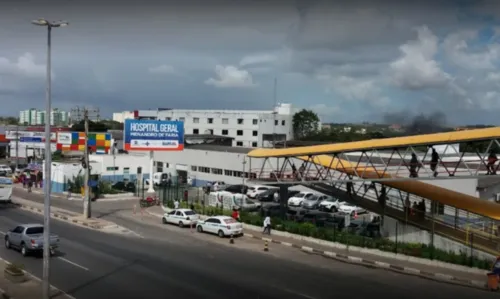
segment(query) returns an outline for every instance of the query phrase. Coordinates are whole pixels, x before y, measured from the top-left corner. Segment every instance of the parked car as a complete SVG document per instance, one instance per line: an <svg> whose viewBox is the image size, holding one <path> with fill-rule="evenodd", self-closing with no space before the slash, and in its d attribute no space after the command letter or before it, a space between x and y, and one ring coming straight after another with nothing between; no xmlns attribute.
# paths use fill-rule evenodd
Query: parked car
<svg viewBox="0 0 500 299"><path fill-rule="evenodd" d="M348 214L352 215L353 217L356 212L358 214L366 212L366 210L362 208L349 203L344 203L339 206L338 211L341 212Z"/></svg>
<svg viewBox="0 0 500 299"><path fill-rule="evenodd" d="M256 199L262 202L271 202L276 200L279 199L279 194L277 189L270 189L261 193L256 196Z"/></svg>
<svg viewBox="0 0 500 299"><path fill-rule="evenodd" d="M255 198L260 194L271 189L273 189L277 190L278 189L267 186L252 186L250 187L249 187L246 193L247 196L251 198Z"/></svg>
<svg viewBox="0 0 500 299"><path fill-rule="evenodd" d="M176 224L180 227L195 225L196 225L198 220L199 220L199 216L196 213L190 209L176 209L164 214L162 218L162 223L165 224Z"/></svg>
<svg viewBox="0 0 500 299"><path fill-rule="evenodd" d="M233 235L234 236L243 234L243 229L242 224L238 222L231 217L227 216L213 216L215 217L210 217L203 221L199 221L197 225L197 231L201 233L204 232L215 234L222 238L224 237Z"/></svg>
<svg viewBox="0 0 500 299"><path fill-rule="evenodd" d="M211 186L212 191L216 192L219 191L225 190L227 186L225 182L221 181L214 181L212 182L211 183L212 188Z"/></svg>
<svg viewBox="0 0 500 299"><path fill-rule="evenodd" d="M113 189L128 192L134 192L136 191L136 187L134 183L132 182L127 182L121 181L113 184L112 187Z"/></svg>
<svg viewBox="0 0 500 299"><path fill-rule="evenodd" d="M12 170L8 165L2 164L0 166L0 172L5 173L4 177L5 176L13 175L12 174Z"/></svg>
<svg viewBox="0 0 500 299"><path fill-rule="evenodd" d="M6 249L14 248L20 250L22 255L25 256L29 255L31 253L39 253L43 251L44 245L43 235L44 231L44 226L40 224L22 224L7 232L4 239ZM52 256L55 252L55 249L59 247L59 243L60 241L58 236L51 233L49 247L50 245L50 253Z"/></svg>
<svg viewBox="0 0 500 299"><path fill-rule="evenodd" d="M288 199L288 206L291 207L297 207L301 206L304 200L310 198L315 195L314 193L310 192L300 192Z"/></svg>
<svg viewBox="0 0 500 299"><path fill-rule="evenodd" d="M321 207L323 207L330 211L335 212L337 212L340 206L341 205L345 203L345 202L339 200L339 199L330 196L327 198L318 205Z"/></svg>
<svg viewBox="0 0 500 299"><path fill-rule="evenodd" d="M305 199L302 203L302 207L305 209L316 209L319 207L320 203L330 198L331 198L331 196L318 194Z"/></svg>
<svg viewBox="0 0 500 299"><path fill-rule="evenodd" d="M371 238L381 238L382 236L380 232L380 223L366 222L362 220L351 220L348 230L350 233L359 235Z"/></svg>
<svg viewBox="0 0 500 299"><path fill-rule="evenodd" d="M223 190L225 191L238 194L246 194L248 190L248 186L240 184L236 184L238 185L232 185L228 186Z"/></svg>

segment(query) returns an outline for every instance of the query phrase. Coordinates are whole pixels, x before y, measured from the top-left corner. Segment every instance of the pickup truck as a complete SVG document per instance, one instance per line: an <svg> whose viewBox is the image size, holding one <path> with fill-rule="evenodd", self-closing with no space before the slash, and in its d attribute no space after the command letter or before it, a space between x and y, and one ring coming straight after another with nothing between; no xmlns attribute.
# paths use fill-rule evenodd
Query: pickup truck
<svg viewBox="0 0 500 299"><path fill-rule="evenodd" d="M44 230L44 226L40 224L22 224L7 232L5 236L5 246L7 249L14 248L19 249L22 255L26 256L31 253L39 253L43 251L44 244L43 236ZM55 249L58 248L59 242L59 236L50 234L50 253L52 256L55 252Z"/></svg>

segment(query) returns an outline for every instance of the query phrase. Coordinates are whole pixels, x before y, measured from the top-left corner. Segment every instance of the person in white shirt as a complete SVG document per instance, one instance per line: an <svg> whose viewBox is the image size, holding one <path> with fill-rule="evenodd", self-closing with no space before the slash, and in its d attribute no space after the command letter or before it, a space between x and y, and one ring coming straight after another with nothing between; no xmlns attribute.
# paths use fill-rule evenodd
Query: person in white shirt
<svg viewBox="0 0 500 299"><path fill-rule="evenodd" d="M174 202L174 209L178 209L179 207L179 201L176 199Z"/></svg>
<svg viewBox="0 0 500 299"><path fill-rule="evenodd" d="M263 234L267 234L270 235L271 233L271 219L269 215L267 215L264 220L263 225Z"/></svg>

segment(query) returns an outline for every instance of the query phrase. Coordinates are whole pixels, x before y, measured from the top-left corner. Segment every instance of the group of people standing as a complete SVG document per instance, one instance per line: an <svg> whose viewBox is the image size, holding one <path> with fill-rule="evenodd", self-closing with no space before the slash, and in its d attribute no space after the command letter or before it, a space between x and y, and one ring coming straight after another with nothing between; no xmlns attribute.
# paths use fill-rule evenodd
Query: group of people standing
<svg viewBox="0 0 500 299"><path fill-rule="evenodd" d="M32 187L38 188L42 188L43 186L43 172L38 170L34 170L36 171L26 171L20 174L19 177L19 181L22 183L23 187L28 189L28 192L31 192Z"/></svg>

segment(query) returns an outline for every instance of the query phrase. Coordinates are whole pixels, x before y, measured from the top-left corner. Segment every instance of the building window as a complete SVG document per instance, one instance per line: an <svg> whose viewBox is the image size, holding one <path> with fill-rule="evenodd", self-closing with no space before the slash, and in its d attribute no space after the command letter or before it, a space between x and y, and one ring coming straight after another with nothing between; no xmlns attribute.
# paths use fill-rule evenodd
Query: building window
<svg viewBox="0 0 500 299"><path fill-rule="evenodd" d="M165 119L166 121L170 121L172 119L170 117L166 117Z"/></svg>
<svg viewBox="0 0 500 299"><path fill-rule="evenodd" d="M258 131L253 131L252 134L254 136L258 136Z"/></svg>
<svg viewBox="0 0 500 299"><path fill-rule="evenodd" d="M237 123L240 125L242 125L244 122L244 120L240 118L241 119L237 119Z"/></svg>
<svg viewBox="0 0 500 299"><path fill-rule="evenodd" d="M185 117L181 117L180 116L179 121L185 122Z"/></svg>
<svg viewBox="0 0 500 299"><path fill-rule="evenodd" d="M227 176L232 176L232 171L230 170L224 170L224 175Z"/></svg>
<svg viewBox="0 0 500 299"><path fill-rule="evenodd" d="M257 147L258 146L257 142L252 142L252 147Z"/></svg>
<svg viewBox="0 0 500 299"><path fill-rule="evenodd" d="M221 175L223 174L223 170L221 169L216 168L212 168L212 170L211 168L212 174Z"/></svg>
<svg viewBox="0 0 500 299"><path fill-rule="evenodd" d="M253 119L253 125L257 125L258 123L258 119Z"/></svg>
<svg viewBox="0 0 500 299"><path fill-rule="evenodd" d="M213 135L213 129L207 129L206 132L207 134L212 135Z"/></svg>
<svg viewBox="0 0 500 299"><path fill-rule="evenodd" d="M242 177L242 172L240 171L234 171L232 172L234 177Z"/></svg>
<svg viewBox="0 0 500 299"><path fill-rule="evenodd" d="M199 118L193 118L193 123L199 123Z"/></svg>
<svg viewBox="0 0 500 299"><path fill-rule="evenodd" d="M225 135L223 136L228 135L228 130L222 130L222 135Z"/></svg>
<svg viewBox="0 0 500 299"><path fill-rule="evenodd" d="M200 167L202 166L198 167L199 172L208 173L210 173L210 168L206 167Z"/></svg>
<svg viewBox="0 0 500 299"><path fill-rule="evenodd" d="M236 144L238 146L243 146L243 142L241 141L237 141Z"/></svg>
<svg viewBox="0 0 500 299"><path fill-rule="evenodd" d="M229 123L228 118L223 118L222 120L222 124L228 124Z"/></svg>
<svg viewBox="0 0 500 299"><path fill-rule="evenodd" d="M282 126L285 126L285 120L282 120Z"/></svg>
<svg viewBox="0 0 500 299"><path fill-rule="evenodd" d="M119 167L107 167L106 170L109 171L118 171L119 169Z"/></svg>
<svg viewBox="0 0 500 299"><path fill-rule="evenodd" d="M191 166L191 171L197 171L197 166Z"/></svg>
<svg viewBox="0 0 500 299"><path fill-rule="evenodd" d="M275 126L279 125L278 124L278 120L275 120Z"/></svg>
<svg viewBox="0 0 500 299"><path fill-rule="evenodd" d="M237 130L237 136L243 136L243 130Z"/></svg>
<svg viewBox="0 0 500 299"><path fill-rule="evenodd" d="M199 129L193 129L193 134L197 135L198 133L199 135Z"/></svg>
<svg viewBox="0 0 500 299"><path fill-rule="evenodd" d="M213 124L213 118L208 118L208 124Z"/></svg>

